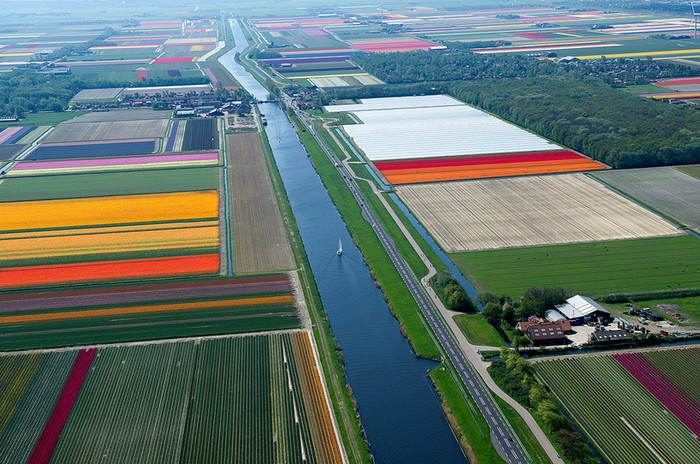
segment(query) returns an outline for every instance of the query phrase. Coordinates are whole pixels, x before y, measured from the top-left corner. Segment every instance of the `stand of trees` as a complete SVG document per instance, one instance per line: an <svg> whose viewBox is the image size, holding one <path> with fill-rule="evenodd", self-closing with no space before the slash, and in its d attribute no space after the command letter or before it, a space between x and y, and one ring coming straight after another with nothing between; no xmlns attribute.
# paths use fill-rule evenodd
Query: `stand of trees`
<svg viewBox="0 0 700 464"><path fill-rule="evenodd" d="M466 312L472 312L476 310L473 302L463 288L450 273L440 272L430 278L430 283L440 299L447 308L453 311Z"/></svg>
<svg viewBox="0 0 700 464"><path fill-rule="evenodd" d="M645 167L700 162L700 113L689 107L678 107L620 92L593 78L575 78L571 76L559 76L530 79L481 81L477 83L462 82L454 86L450 93L457 98L491 112L505 119L617 168Z"/></svg>

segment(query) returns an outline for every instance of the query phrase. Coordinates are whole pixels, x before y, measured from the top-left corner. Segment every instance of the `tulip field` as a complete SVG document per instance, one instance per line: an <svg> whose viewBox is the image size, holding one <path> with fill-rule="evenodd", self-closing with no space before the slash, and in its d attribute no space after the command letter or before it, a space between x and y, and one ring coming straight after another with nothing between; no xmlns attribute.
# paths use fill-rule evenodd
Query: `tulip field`
<svg viewBox="0 0 700 464"><path fill-rule="evenodd" d="M596 446L611 463L635 464L643 462L683 463L700 462L700 442L697 438L700 426L700 406L697 393L698 381L696 375L688 375L700 369L700 348L676 348L653 351L578 357L539 361L533 365L538 373Z"/></svg>
<svg viewBox="0 0 700 464"><path fill-rule="evenodd" d="M70 463L79 462L130 462L171 463L206 462L333 463L342 462L340 447L308 332L295 331L270 335L246 336L95 348L44 353L0 356L0 382L10 387L0 410L0 463L34 462Z"/></svg>
<svg viewBox="0 0 700 464"><path fill-rule="evenodd" d="M25 293L9 293L0 296L0 350L13 350L154 339L285 329L299 327L299 319L288 277L281 275L190 281L51 291L39 294ZM174 267L179 263L166 261L167 266Z"/></svg>

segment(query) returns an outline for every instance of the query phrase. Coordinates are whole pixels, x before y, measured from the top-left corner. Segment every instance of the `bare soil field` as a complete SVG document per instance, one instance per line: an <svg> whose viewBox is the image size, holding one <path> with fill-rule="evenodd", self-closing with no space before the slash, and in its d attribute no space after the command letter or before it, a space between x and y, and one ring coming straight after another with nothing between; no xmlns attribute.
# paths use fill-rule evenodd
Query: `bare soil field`
<svg viewBox="0 0 700 464"><path fill-rule="evenodd" d="M538 246L676 235L683 233L669 222L582 174L564 174L564 175L482 180L403 186L395 188L400 196L446 251L450 252Z"/></svg>
<svg viewBox="0 0 700 464"><path fill-rule="evenodd" d="M160 138L164 137L169 123L169 119L159 119L157 120L136 120L104 122L61 124L55 128L55 130L48 134L44 140L45 143L58 142L67 142L128 139L153 138Z"/></svg>
<svg viewBox="0 0 700 464"><path fill-rule="evenodd" d="M295 264L265 160L259 135L255 132L227 135L227 154L229 166L230 197L232 206L233 236L233 244L235 256L235 270L239 273L264 272L294 269Z"/></svg>
<svg viewBox="0 0 700 464"><path fill-rule="evenodd" d="M641 169L619 170L598 173L594 176L642 202L660 211L668 216L689 227L697 229L700 225L700 180L671 167L658 167Z"/></svg>

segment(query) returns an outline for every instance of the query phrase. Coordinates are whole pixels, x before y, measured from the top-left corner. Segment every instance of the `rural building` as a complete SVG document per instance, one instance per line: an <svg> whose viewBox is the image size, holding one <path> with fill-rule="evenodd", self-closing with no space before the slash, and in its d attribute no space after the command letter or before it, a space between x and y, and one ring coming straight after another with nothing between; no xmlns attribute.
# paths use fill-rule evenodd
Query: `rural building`
<svg viewBox="0 0 700 464"><path fill-rule="evenodd" d="M599 319L606 320L610 319L610 313L604 308L590 298L579 295L575 295L562 304L555 306L557 311L567 318L571 323L576 324L586 323L591 321L595 321Z"/></svg>
<svg viewBox="0 0 700 464"><path fill-rule="evenodd" d="M571 329L570 325L568 321L560 322L534 322L529 321L519 323L518 326L532 342L535 345L555 344L553 345L564 344L567 342L566 335Z"/></svg>
<svg viewBox="0 0 700 464"><path fill-rule="evenodd" d="M630 338L629 334L624 330L618 329L610 330L606 330L605 328L601 328L591 333L590 341L594 343L598 342L611 341L618 341L629 340Z"/></svg>
<svg viewBox="0 0 700 464"><path fill-rule="evenodd" d="M567 321L566 317L562 315L562 314L555 310L549 310L545 312L545 319L546 319L551 322L556 322Z"/></svg>

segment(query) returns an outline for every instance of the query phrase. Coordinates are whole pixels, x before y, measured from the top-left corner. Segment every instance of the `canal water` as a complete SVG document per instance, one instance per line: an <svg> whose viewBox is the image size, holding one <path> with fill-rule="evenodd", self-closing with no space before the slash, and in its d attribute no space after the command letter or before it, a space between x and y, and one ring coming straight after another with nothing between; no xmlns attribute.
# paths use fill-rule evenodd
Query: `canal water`
<svg viewBox="0 0 700 464"><path fill-rule="evenodd" d="M268 122L266 130L275 159L286 189L324 306L336 339L343 351L348 381L354 394L372 453L379 464L418 464L463 463L467 462L441 411L438 399L426 375L427 371L435 366L434 362L416 358L372 279L359 251L354 245L342 220L310 162L303 146L286 116L277 104L260 104ZM230 21L237 47L219 59L245 89L259 100L267 100L268 92L234 60L235 53L246 47L246 40L236 21ZM336 256L339 238L343 244L343 256Z"/></svg>

